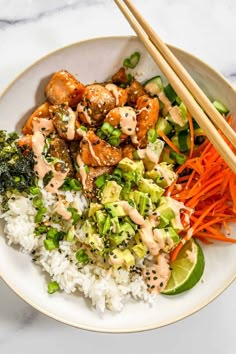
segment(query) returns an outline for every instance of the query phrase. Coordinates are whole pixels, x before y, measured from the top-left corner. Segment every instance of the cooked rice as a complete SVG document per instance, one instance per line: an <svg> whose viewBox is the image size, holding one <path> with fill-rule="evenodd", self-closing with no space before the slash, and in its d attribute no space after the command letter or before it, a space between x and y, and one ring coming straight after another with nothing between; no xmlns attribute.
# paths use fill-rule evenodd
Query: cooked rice
<svg viewBox="0 0 236 354"><path fill-rule="evenodd" d="M72 293L78 290L87 298L91 299L91 303L98 310L102 312L107 308L113 311L121 311L125 303L129 299L141 300L152 303L155 296L148 293L147 287L141 276L122 269L118 270L112 269L108 271L96 265L91 265L79 266L75 256L72 243L64 241L60 242L59 249L50 251L46 250L43 243L45 236L37 237L34 232L35 226L34 219L37 212L30 198L14 195L9 201L9 210L5 213L0 215L5 221L4 231L9 244L16 244L20 246L21 250L27 251L29 254L34 253L33 257L36 263L42 267L44 271L48 273L53 281L57 282L62 290L68 293ZM82 212L87 208L87 202L84 196L79 192L70 192L60 192L61 196L69 202L74 204L76 208ZM41 184L41 191L44 204L48 211L44 220L49 220L54 206L56 202L56 197L44 190ZM82 241L84 236L83 231L77 226L77 235ZM58 224L50 224L54 227L59 227Z"/></svg>

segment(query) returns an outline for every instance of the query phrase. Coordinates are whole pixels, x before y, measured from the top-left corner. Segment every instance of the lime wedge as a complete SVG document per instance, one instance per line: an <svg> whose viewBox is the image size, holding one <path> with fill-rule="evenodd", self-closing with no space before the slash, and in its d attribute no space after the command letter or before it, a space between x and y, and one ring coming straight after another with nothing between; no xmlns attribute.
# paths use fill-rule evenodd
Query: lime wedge
<svg viewBox="0 0 236 354"><path fill-rule="evenodd" d="M162 294L169 295L174 295L179 294L194 287L195 285L200 279L203 273L205 264L204 257L201 247L192 239L186 243L180 251L175 261L171 265L172 269L171 276L165 288L162 292Z"/></svg>

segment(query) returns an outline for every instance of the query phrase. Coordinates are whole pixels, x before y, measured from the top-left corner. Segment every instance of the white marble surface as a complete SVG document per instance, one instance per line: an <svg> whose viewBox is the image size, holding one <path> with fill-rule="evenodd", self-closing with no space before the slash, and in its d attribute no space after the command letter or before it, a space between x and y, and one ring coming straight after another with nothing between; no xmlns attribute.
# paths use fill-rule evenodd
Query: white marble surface
<svg viewBox="0 0 236 354"><path fill-rule="evenodd" d="M144 333L125 335L112 335L91 333L68 327L42 315L21 300L0 280L0 354L53 353L57 354L86 352L91 353L138 353L185 354L189 353L228 354L235 354L236 303L235 299L236 283L232 284L218 299L196 314L184 320L165 328ZM132 30L111 0L0 0L0 92L23 69L48 52L76 41L97 36L120 35L132 34ZM179 46L203 59L219 71L232 82L236 84L236 45L235 28L236 6L235 0L178 0L133 0L145 16L166 42Z"/></svg>

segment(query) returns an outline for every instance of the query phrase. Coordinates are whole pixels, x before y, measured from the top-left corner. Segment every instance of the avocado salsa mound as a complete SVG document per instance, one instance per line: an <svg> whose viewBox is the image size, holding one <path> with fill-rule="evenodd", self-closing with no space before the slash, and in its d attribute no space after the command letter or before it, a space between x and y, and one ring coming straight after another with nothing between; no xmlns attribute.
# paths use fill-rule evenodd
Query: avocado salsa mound
<svg viewBox="0 0 236 354"><path fill-rule="evenodd" d="M194 241L196 237L207 244L212 239L236 242L231 238L227 238L219 231L222 223L231 221L235 216L231 193L226 184L223 196L227 199L224 212L221 204L214 200L216 185L212 194L203 198L194 193L186 195L195 188L199 194L198 181L208 171L205 160L200 165L200 158L213 148L198 125L189 114L185 106L169 84L165 86L159 75L142 84L134 77L132 71L138 63L141 55L136 52L124 60L123 66L107 82L84 85L65 70L55 73L45 89L46 101L32 113L22 129L23 135L19 138L16 133L0 132L0 172L1 216L5 221L5 234L10 244L17 244L32 255L32 260L49 274L48 293L52 294L60 290L69 293L79 290L98 310L103 311L107 308L119 312L129 297L151 303L158 293L169 295L178 294L193 287L201 278L204 268L204 257L199 244ZM213 105L223 114L228 114L227 109L216 100ZM211 213L213 209L223 216L214 221Z"/></svg>

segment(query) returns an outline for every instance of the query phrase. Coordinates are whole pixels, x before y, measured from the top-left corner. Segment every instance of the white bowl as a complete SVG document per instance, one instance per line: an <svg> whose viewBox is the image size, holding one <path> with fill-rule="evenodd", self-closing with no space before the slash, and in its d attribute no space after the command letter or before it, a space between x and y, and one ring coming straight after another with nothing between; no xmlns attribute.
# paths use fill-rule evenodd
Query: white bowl
<svg viewBox="0 0 236 354"><path fill-rule="evenodd" d="M203 245L206 263L203 279L191 290L181 295L170 297L160 295L152 307L145 303L129 302L121 313L112 313L108 311L101 315L94 310L83 297L58 293L51 296L47 294L45 277L38 266L34 265L29 256L20 252L16 248L8 246L2 232L0 232L0 274L4 281L24 300L43 313L53 318L70 325L89 330L111 332L129 332L146 330L160 327L174 322L192 314L206 305L218 296L235 278L236 270L235 245L220 243L208 246ZM20 132L20 127L34 107L44 101L44 88L51 75L58 70L65 69L72 73L84 83L99 82L106 80L121 66L124 58L137 50L141 53L141 60L136 70L141 81L160 73L154 62L146 52L143 46L136 37L110 37L89 40L74 44L59 50L41 59L20 75L7 89L0 98L0 107L1 117L0 128L10 131L16 129ZM224 78L200 60L177 48L171 47L174 53L209 97L213 99L218 99L224 103L236 117L236 95L233 89Z"/></svg>

